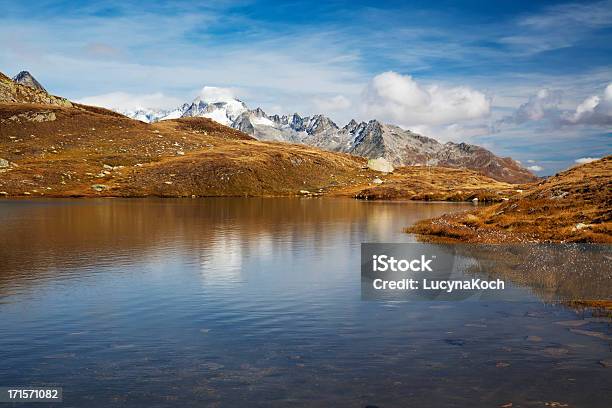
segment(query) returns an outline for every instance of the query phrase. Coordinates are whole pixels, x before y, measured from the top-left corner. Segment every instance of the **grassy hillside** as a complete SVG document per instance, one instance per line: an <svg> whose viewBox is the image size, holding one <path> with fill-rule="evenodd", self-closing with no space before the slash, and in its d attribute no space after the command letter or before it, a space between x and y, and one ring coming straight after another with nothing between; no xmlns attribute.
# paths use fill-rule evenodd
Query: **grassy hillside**
<svg viewBox="0 0 612 408"><path fill-rule="evenodd" d="M371 199L390 198L467 200L474 198L499 200L514 193L516 186L498 182L468 170L417 167L398 169L393 175L385 175L367 169L365 159L343 154L329 152L301 145L257 141L245 134L204 118L189 118L146 124L104 109L74 104L68 107L54 104L0 103L0 158L6 162L0 170L0 194L7 196L226 196L265 195L325 194L352 196ZM383 184L374 183L379 176Z"/></svg>
<svg viewBox="0 0 612 408"><path fill-rule="evenodd" d="M435 219L423 221L409 228L408 232L419 234L426 240L445 240L467 242L488 242L486 243L543 241L552 242L603 242L612 243L612 155L594 162L578 166L558 174L538 184L500 204L460 214L443 216Z"/></svg>

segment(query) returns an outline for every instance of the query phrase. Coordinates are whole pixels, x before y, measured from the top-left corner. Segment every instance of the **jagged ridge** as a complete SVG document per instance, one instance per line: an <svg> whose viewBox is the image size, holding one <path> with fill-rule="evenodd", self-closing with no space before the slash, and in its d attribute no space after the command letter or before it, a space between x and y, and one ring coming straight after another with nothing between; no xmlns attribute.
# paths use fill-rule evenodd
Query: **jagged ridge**
<svg viewBox="0 0 612 408"><path fill-rule="evenodd" d="M354 119L341 128L329 118L321 114L303 118L297 113L290 115L268 115L260 108L251 110L239 99L228 99L213 103L196 99L190 104L186 104L172 111L146 112L125 112L128 116L148 122L185 117L208 117L218 122L242 131L260 140L300 143L331 151L348 153L367 158L383 157L397 166L409 165L414 166L437 166L472 169L497 180L514 183L534 182L538 178L511 158L502 158L479 146L462 143L441 143L434 139L420 135L393 125L384 124L376 120L358 123Z"/></svg>

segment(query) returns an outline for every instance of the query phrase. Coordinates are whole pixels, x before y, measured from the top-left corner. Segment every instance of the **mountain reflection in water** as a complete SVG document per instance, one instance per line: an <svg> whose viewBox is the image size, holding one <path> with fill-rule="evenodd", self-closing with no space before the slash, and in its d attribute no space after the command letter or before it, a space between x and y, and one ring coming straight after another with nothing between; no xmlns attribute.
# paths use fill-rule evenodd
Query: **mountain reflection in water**
<svg viewBox="0 0 612 408"><path fill-rule="evenodd" d="M612 392L608 364L611 357L609 320L540 302L534 297L532 302L367 302L361 300L359 247L362 242L410 242L415 240L401 229L417 220L467 208L468 204L398 202L363 202L347 199L221 198L217 199L173 199L0 201L0 317L0 386L57 384L64 387L64 406L347 406L498 406L506 404L544 406L551 401L571 406L608 407Z"/></svg>

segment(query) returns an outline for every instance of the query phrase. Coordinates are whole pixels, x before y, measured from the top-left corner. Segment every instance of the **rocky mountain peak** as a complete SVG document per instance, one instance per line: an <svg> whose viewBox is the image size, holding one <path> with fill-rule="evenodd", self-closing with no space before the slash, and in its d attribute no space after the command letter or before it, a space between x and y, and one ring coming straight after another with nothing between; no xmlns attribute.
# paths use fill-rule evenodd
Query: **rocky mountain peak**
<svg viewBox="0 0 612 408"><path fill-rule="evenodd" d="M322 114L304 117L296 113L289 115L267 115L261 107L251 110L241 101L217 88L205 87L200 96L192 103L177 109L155 120L172 119L188 116L208 117L220 123L242 131L260 140L280 141L304 144L331 151L347 153L368 158L376 159L383 157L395 166L420 166L425 165L461 168L469 168L498 180L519 183L537 180L535 176L512 160L498 157L491 152L481 147L464 143L450 143L443 144L434 139L420 135L395 125L384 124L375 119L365 122L358 122L353 119L341 129L328 117ZM153 121L149 115L141 115L145 121Z"/></svg>
<svg viewBox="0 0 612 408"><path fill-rule="evenodd" d="M303 131L304 129L304 121L302 117L297 113L294 113L290 118L288 122L289 126L296 131Z"/></svg>
<svg viewBox="0 0 612 408"><path fill-rule="evenodd" d="M73 106L71 102L64 98L54 96L47 93L41 85L28 73L25 71L16 76L13 80L0 72L0 103L30 103L45 104L69 107Z"/></svg>
<svg viewBox="0 0 612 408"><path fill-rule="evenodd" d="M306 132L310 134L315 133L332 130L339 130L338 126L329 118L323 115L319 114L315 115L310 119L306 128Z"/></svg>
<svg viewBox="0 0 612 408"><path fill-rule="evenodd" d="M45 92L47 92L45 88L27 71L22 71L15 75L12 80L16 83L35 89Z"/></svg>
<svg viewBox="0 0 612 408"><path fill-rule="evenodd" d="M366 123L364 121L363 123L365 126L365 130L369 132L382 133L383 128L383 124L378 121L379 120L373 119Z"/></svg>
<svg viewBox="0 0 612 408"><path fill-rule="evenodd" d="M261 118L262 117L267 117L266 113L264 112L262 108L259 107L252 111L252 112L254 115Z"/></svg>
<svg viewBox="0 0 612 408"><path fill-rule="evenodd" d="M345 125L342 129L351 133L352 133L359 124L353 119L351 119L351 121Z"/></svg>

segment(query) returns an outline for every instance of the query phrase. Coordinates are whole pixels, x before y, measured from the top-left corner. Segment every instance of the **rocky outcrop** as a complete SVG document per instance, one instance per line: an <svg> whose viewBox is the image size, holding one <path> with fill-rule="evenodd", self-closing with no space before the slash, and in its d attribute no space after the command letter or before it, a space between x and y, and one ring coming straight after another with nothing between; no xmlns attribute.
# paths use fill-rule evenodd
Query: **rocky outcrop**
<svg viewBox="0 0 612 408"><path fill-rule="evenodd" d="M388 161L381 157L382 158L368 160L368 168L372 170L385 173L389 173L393 172L394 169L392 165ZM382 182L381 180L380 182L375 184L381 184Z"/></svg>
<svg viewBox="0 0 612 408"><path fill-rule="evenodd" d="M0 103L32 103L54 105L69 107L73 106L71 102L66 99L48 94L46 91L25 85L15 82L5 75L0 72Z"/></svg>
<svg viewBox="0 0 612 408"><path fill-rule="evenodd" d="M46 89L27 71L22 71L16 75L12 80L16 83L47 93Z"/></svg>

